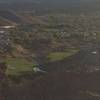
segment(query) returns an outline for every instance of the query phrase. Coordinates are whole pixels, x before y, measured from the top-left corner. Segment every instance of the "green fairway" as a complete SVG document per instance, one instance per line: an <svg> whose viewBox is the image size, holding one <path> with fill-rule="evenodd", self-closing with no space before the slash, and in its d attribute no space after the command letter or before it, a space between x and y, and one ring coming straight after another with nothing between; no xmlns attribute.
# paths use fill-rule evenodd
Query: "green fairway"
<svg viewBox="0 0 100 100"><path fill-rule="evenodd" d="M53 52L49 54L47 58L48 58L50 62L59 61L65 59L65 58L73 55L79 51L80 50L68 50L70 51L58 52Z"/></svg>
<svg viewBox="0 0 100 100"><path fill-rule="evenodd" d="M7 66L8 64L7 73L9 75L17 75L21 74L21 72L33 71L32 70L33 66L33 62L30 62L25 59L19 58L9 58L6 60Z"/></svg>

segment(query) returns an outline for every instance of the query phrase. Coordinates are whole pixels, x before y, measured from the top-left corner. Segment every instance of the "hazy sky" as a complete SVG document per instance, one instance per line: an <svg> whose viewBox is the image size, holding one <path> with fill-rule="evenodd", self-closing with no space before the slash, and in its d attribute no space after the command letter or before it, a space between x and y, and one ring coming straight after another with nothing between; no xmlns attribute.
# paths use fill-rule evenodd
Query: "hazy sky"
<svg viewBox="0 0 100 100"><path fill-rule="evenodd" d="M84 9L82 8L87 9L91 9L92 8L91 12L93 9L97 9L100 8L100 0L0 0L0 5L1 3L0 7L2 8L6 7L4 8L11 7L20 7L18 6L23 7L27 7L25 8L30 7L42 9L40 8L47 8L45 9L50 8L48 9L52 8L51 9L55 8L60 9L68 9L66 8L71 9L69 8L73 9L77 9L77 10L81 8ZM5 4L2 4L3 3Z"/></svg>
<svg viewBox="0 0 100 100"><path fill-rule="evenodd" d="M100 0L0 0L0 3L14 3L12 2L16 3L17 2L18 3L31 2L35 4L42 4L44 5L48 4L53 5L51 4L58 5L63 5L61 6L65 5L66 7L66 3L68 5L82 5L80 4L84 5L82 4L87 4L91 5L92 3L92 5L97 4L99 4L100 2Z"/></svg>
<svg viewBox="0 0 100 100"><path fill-rule="evenodd" d="M17 1L15 2L22 1L29 1L27 2L32 1L30 2L39 1L41 2L46 1L55 1L58 2L56 1L60 2L58 1L63 2L71 2L69 1L74 2L80 1L78 2L83 1L83 2L92 1L100 1L98 0L0 0L0 2L13 2Z"/></svg>

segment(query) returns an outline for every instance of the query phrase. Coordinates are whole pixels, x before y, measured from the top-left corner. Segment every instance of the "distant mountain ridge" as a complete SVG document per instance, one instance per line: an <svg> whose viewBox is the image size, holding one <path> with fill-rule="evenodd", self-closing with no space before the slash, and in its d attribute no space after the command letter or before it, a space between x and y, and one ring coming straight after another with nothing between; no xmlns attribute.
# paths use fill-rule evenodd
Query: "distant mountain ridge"
<svg viewBox="0 0 100 100"><path fill-rule="evenodd" d="M51 10L55 12L55 10L62 9L63 7L63 3L65 7L64 9L66 9L66 5L69 6L67 5L72 4L73 6L73 3L70 3L75 1L71 0L72 1L66 0L68 1L64 0L50 0L52 1L48 0L0 0L0 17L4 18L5 19L9 20L13 22L22 22L23 19L19 18L19 16L17 16L13 13L9 11L12 10L17 10L21 11L19 10L23 11L28 9L32 10L33 9L37 11L38 13L38 11L43 13L44 12L46 11L47 13L50 9ZM74 2L76 2L80 0L78 0Z"/></svg>

